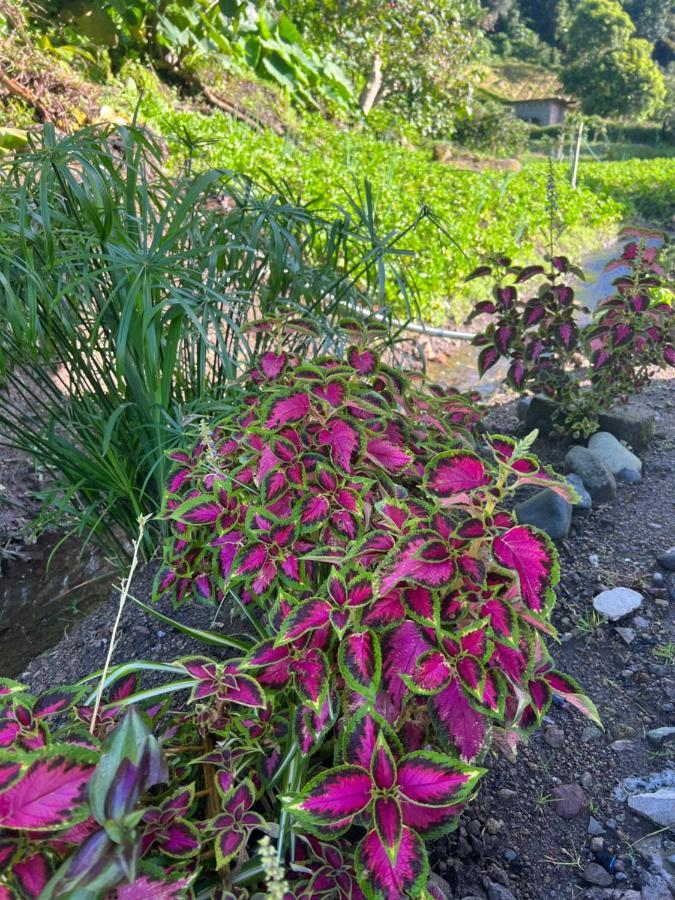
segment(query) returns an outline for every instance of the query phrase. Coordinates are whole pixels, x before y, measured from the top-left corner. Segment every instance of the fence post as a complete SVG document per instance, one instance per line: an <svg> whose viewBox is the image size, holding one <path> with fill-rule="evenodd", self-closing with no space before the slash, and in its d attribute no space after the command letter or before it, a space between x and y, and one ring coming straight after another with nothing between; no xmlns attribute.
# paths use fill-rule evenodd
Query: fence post
<svg viewBox="0 0 675 900"><path fill-rule="evenodd" d="M576 190L580 151L583 129L583 121L579 122L576 142L571 179L571 187Z"/></svg>

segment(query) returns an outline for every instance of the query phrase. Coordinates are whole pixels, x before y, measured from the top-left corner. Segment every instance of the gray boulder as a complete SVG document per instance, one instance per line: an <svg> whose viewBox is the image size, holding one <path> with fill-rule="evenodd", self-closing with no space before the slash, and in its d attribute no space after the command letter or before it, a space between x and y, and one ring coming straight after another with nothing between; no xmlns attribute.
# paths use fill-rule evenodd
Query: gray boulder
<svg viewBox="0 0 675 900"><path fill-rule="evenodd" d="M654 414L645 409L638 398L630 401L626 404L622 404L599 416L599 423L600 429L615 436L619 441L623 441L631 447L635 452L640 453L648 447L656 432L656 420Z"/></svg>
<svg viewBox="0 0 675 900"><path fill-rule="evenodd" d="M585 487L583 481L579 475L572 473L566 476L566 479L575 489L580 498L579 502L572 505L575 511L583 513L589 511L592 507L592 500L591 496Z"/></svg>
<svg viewBox="0 0 675 900"><path fill-rule="evenodd" d="M593 454L592 450L579 446L573 446L566 455L564 463L565 471L578 475L582 480L593 501L599 503L609 502L615 498L617 489L614 476L604 463Z"/></svg>
<svg viewBox="0 0 675 900"><path fill-rule="evenodd" d="M597 432L590 437L588 444L588 449L607 466L610 471L615 475L624 469L642 472L642 462L638 457L617 440L615 436L607 432Z"/></svg>
<svg viewBox="0 0 675 900"><path fill-rule="evenodd" d="M564 538L568 535L572 519L572 505L555 492L550 490L540 490L525 501L516 506L515 511L519 523L532 525L541 529L555 540Z"/></svg>

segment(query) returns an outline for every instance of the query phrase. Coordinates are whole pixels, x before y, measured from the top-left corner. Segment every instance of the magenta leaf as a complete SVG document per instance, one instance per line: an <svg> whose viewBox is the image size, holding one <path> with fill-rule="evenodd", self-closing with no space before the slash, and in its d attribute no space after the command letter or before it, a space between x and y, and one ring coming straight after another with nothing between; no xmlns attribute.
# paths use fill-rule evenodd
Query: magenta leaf
<svg viewBox="0 0 675 900"><path fill-rule="evenodd" d="M367 444L366 455L374 462L378 464L388 471L394 473L406 467L411 462L411 456L406 450L399 446L384 438L376 438L371 440Z"/></svg>
<svg viewBox="0 0 675 900"><path fill-rule="evenodd" d="M311 631L324 626L330 621L331 605L326 600L314 599L305 602L294 608L284 621L276 643L280 644L295 640Z"/></svg>
<svg viewBox="0 0 675 900"><path fill-rule="evenodd" d="M43 830L62 825L71 819L85 799L87 783L94 769L92 765L80 761L76 752L71 759L61 753L50 758L34 760L16 781L0 794L0 826L11 829Z"/></svg>
<svg viewBox="0 0 675 900"><path fill-rule="evenodd" d="M381 843L391 860L395 861L401 840L403 823L401 811L398 801L390 795L376 797L373 806L373 820Z"/></svg>
<svg viewBox="0 0 675 900"><path fill-rule="evenodd" d="M142 875L132 883L121 886L116 889L111 900L151 900L182 900L186 895L190 882L190 878L183 878L171 881L166 881L146 875Z"/></svg>
<svg viewBox="0 0 675 900"><path fill-rule="evenodd" d="M36 701L32 709L33 716L37 719L57 713L68 709L77 703L83 695L84 691L83 687L74 686L70 687L65 687L53 688L40 695Z"/></svg>
<svg viewBox="0 0 675 900"><path fill-rule="evenodd" d="M289 807L305 825L329 825L336 821L351 820L366 809L371 800L372 786L370 774L362 767L351 765L342 765L322 773L310 782L301 796L293 801Z"/></svg>
<svg viewBox="0 0 675 900"><path fill-rule="evenodd" d="M464 760L470 761L476 757L482 749L486 735L486 726L484 717L472 707L463 690L459 681L455 679L438 694L430 698L430 708L439 735L448 745L455 746Z"/></svg>
<svg viewBox="0 0 675 900"><path fill-rule="evenodd" d="M402 799L400 804L404 824L427 839L435 839L453 830L456 826L458 817L464 805L438 806L426 806Z"/></svg>
<svg viewBox="0 0 675 900"><path fill-rule="evenodd" d="M430 806L449 806L463 801L473 789L484 771L463 765L451 757L438 753L422 751L408 754L398 765L398 788L404 798L414 803Z"/></svg>
<svg viewBox="0 0 675 900"><path fill-rule="evenodd" d="M352 472L352 459L360 443L359 434L356 429L342 419L331 419L319 433L318 440L320 445L326 445L330 447L333 460L339 468L348 473Z"/></svg>
<svg viewBox="0 0 675 900"><path fill-rule="evenodd" d="M310 398L308 394L303 392L299 392L275 401L271 405L265 427L269 429L299 421L307 415L310 407Z"/></svg>
<svg viewBox="0 0 675 900"><path fill-rule="evenodd" d="M522 599L527 607L536 612L546 611L554 601L553 590L559 576L555 550L551 541L546 535L527 526L517 526L494 539L493 552L496 560L507 569L517 572L519 580Z"/></svg>
<svg viewBox="0 0 675 900"><path fill-rule="evenodd" d="M14 864L13 871L28 900L37 900L48 881L51 874L49 864L44 854L37 852Z"/></svg>
<svg viewBox="0 0 675 900"><path fill-rule="evenodd" d="M439 454L432 459L425 469L424 483L428 492L434 495L445 499L471 491L489 484L491 479L482 460L473 452L461 450L453 450Z"/></svg>
<svg viewBox="0 0 675 900"><path fill-rule="evenodd" d="M500 352L496 347L489 345L482 349L478 356L477 365L479 373L481 377L491 368L497 363L500 358Z"/></svg>
<svg viewBox="0 0 675 900"><path fill-rule="evenodd" d="M340 643L338 654L338 661L341 673L350 687L365 696L372 696L378 689L381 671L381 652L378 637L371 631L350 632Z"/></svg>
<svg viewBox="0 0 675 900"><path fill-rule="evenodd" d="M409 828L404 826L401 831L401 837L395 859L393 861L381 840L377 829L372 829L358 845L356 857L357 871L362 868L364 880L368 886L373 897L383 900L401 900L401 898L419 896L428 876L428 860L422 839Z"/></svg>

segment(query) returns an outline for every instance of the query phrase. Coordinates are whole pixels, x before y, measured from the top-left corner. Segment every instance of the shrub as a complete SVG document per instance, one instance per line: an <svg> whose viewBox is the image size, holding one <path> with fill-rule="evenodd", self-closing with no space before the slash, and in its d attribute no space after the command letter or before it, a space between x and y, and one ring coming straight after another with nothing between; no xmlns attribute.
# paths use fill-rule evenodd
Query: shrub
<svg viewBox="0 0 675 900"><path fill-rule="evenodd" d="M477 362L480 376L505 357L510 363L506 379L515 390L541 393L555 402L554 420L560 429L588 435L597 428L597 414L619 398L625 400L649 381L654 368L675 364L673 308L662 296L673 290L666 271L659 263L659 246L649 245L649 238L663 244L665 235L626 228L623 236L630 237L619 259L608 264L607 269L627 268L627 272L614 279L614 293L597 304L591 323L581 328L578 323L579 306L569 279L585 275L564 256L546 255L545 265L515 266L507 256L495 256L468 277L494 277L493 299L477 303L471 316L485 314L494 318L473 341L481 349ZM583 362L590 360L590 388L583 386L583 379L587 374Z"/></svg>
<svg viewBox="0 0 675 900"><path fill-rule="evenodd" d="M468 397L423 384L416 389L378 356L382 332L345 323L351 342L344 359L324 355L306 363L289 347L302 323L252 322L250 336L276 334L280 346L263 354L243 386L246 399L237 413L203 425L197 446L175 455L165 512L173 530L157 585L181 604L194 597L239 606L248 634L230 636L179 628L221 649L216 659L200 654L168 664L130 663L110 670L100 715L92 716L92 687L31 699L19 685L5 685L5 788L0 791L0 825L4 830L5 882L15 888L36 872L52 885L42 897L58 897L67 889L110 891L127 900L148 895L149 885L173 898L190 882L198 893L220 887L226 897L243 897L246 886L266 891L266 896L431 897L425 841L451 830L484 771L479 765L492 741L509 755L539 722L555 695L596 718L594 708L571 679L556 670L545 646L558 571L554 547L541 531L516 524L503 502L519 485L543 484L568 496L569 486L529 453L529 442L491 435L477 453L472 436L480 416ZM45 712L60 712L70 703L92 736L82 735L74 725L50 735L42 724ZM171 678L139 691L135 674L148 668ZM172 694L190 689L187 706ZM123 716L132 703L146 709Z"/></svg>
<svg viewBox="0 0 675 900"><path fill-rule="evenodd" d="M275 190L267 193L231 171L211 171L196 177L166 174L161 147L138 128L110 130L87 129L60 139L46 126L43 144L3 164L0 191L0 360L5 360L10 391L0 397L0 427L3 443L26 450L51 473L48 501L85 532L92 530L114 556L124 555L124 542L135 535L137 515L157 512L169 466L165 451L179 441L183 428L205 403L228 403L228 386L250 363L251 347L240 339L239 326L250 317L291 311L314 319L322 338L296 335L299 349L313 343L336 349L335 317L377 307L387 317L386 297L403 291L414 307L414 294L400 266L402 231L380 234L368 211L342 209L326 215ZM152 553L158 538L156 525L147 530L145 552Z"/></svg>

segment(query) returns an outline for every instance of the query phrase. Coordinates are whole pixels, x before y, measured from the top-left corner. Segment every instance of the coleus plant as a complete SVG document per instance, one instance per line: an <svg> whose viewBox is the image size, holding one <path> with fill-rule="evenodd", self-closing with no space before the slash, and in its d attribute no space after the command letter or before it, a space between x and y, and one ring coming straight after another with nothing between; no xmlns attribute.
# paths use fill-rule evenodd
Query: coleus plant
<svg viewBox="0 0 675 900"><path fill-rule="evenodd" d="M558 570L555 549L545 534L515 521L505 502L522 485L544 485L571 499L569 485L531 455L530 442L497 435L476 437L481 414L470 398L432 386L416 387L377 355L378 332L347 322L345 355L302 361L286 351L266 352L240 386L244 399L238 413L203 426L194 446L174 455L176 466L168 487L164 514L172 531L157 580L157 594L170 594L177 606L194 600L232 606L243 633L228 636L174 624L213 651L162 664L130 663L112 670L104 685L108 695L95 722L91 713L92 690L75 707L76 729L87 723L88 784L107 784L109 744L127 726L123 711L136 704L163 751L163 762L141 767L142 751L126 751L124 788L103 800L85 800L78 818L100 842L101 856L83 861L65 840L45 845L29 831L18 830L5 883L13 890L28 854L45 852L51 885L104 883L111 897L130 897L140 878L165 878L160 896L239 897L250 896L372 898L435 897L428 875L426 842L452 830L483 775L482 760L492 746L512 755L557 697L597 720L595 709L572 679L557 671L546 647ZM22 732L12 724L12 759L29 752L18 742L36 733L31 718ZM302 323L251 323L251 333L274 330L303 327ZM145 690L134 683L135 674L151 668L158 680ZM284 878L269 867L270 839ZM35 709L20 691L10 705Z"/></svg>
<svg viewBox="0 0 675 900"><path fill-rule="evenodd" d="M477 302L469 319L482 314L493 318L473 341L480 349L476 365L481 376L504 357L509 363L506 380L515 390L543 395L555 403L554 423L562 430L587 435L597 429L597 415L618 399L625 399L648 382L655 368L675 364L672 303L665 302L664 293L672 290L672 282L659 262L659 247L667 238L661 233L625 228L622 234L627 241L619 258L607 264L607 270L626 269L613 281L613 293L599 302L587 324L581 325L579 312L590 313L578 303L571 280L584 277L583 271L564 256L546 255L543 265L516 266L507 256L492 256L470 274L466 280L489 276L495 279L491 299Z"/></svg>

